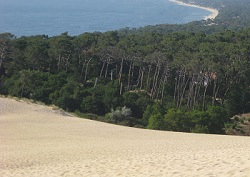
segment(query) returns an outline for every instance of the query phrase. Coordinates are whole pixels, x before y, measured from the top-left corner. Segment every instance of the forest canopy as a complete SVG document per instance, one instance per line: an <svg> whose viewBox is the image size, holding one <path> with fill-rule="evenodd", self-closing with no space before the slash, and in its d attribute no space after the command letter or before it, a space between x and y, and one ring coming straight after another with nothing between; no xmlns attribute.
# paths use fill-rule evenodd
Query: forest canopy
<svg viewBox="0 0 250 177"><path fill-rule="evenodd" d="M156 32L159 26L135 30L86 33L76 36L69 36L67 32L57 36L49 37L45 35L41 35L16 38L13 34L7 33L0 34L0 94L28 98L48 104L54 104L65 110L90 118L124 125L164 130L222 134L235 127L236 120L229 119L235 115L250 112L250 31L248 17L239 22L244 30L221 30L226 28L219 22L226 14L222 7L217 26L203 26L201 32L195 32L187 29L196 29L205 21L177 26L162 26L166 31ZM243 10L244 14L239 15L240 18L249 13ZM176 32L169 32L176 28Z"/></svg>
<svg viewBox="0 0 250 177"><path fill-rule="evenodd" d="M54 104L68 111L82 113L90 113L102 116L106 115L106 121L113 121L127 125L145 127L153 129L159 129L181 131L198 131L213 133L223 133L224 124L230 121L230 116L250 111L249 101L250 97L250 57L250 29L236 32L227 31L208 35L200 33L174 33L163 35L152 33L141 35L133 35L119 36L117 32L95 33L86 33L73 37L66 33L53 37L49 37L42 35L17 38L8 33L0 35L1 52L0 65L1 80L0 89L1 94L24 97L50 104ZM120 118L113 119L114 114L119 114Z"/></svg>

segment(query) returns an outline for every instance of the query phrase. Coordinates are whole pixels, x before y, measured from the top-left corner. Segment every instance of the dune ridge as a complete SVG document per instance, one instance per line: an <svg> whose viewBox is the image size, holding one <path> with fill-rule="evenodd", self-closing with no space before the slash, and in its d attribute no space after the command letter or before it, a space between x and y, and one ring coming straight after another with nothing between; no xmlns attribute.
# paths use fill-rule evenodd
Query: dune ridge
<svg viewBox="0 0 250 177"><path fill-rule="evenodd" d="M193 176L210 176L232 176L247 177L250 173L250 141L249 137L245 137L197 134L146 130L120 126L78 118L66 115L59 112L50 107L0 97L0 177L15 177L22 176L26 177L69 176L98 177L144 177Z"/></svg>

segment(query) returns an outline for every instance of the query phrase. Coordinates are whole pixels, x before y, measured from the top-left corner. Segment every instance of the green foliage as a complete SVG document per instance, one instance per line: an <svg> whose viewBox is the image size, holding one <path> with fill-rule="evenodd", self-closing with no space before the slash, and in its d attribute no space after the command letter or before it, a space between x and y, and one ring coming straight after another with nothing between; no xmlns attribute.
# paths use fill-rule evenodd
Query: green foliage
<svg viewBox="0 0 250 177"><path fill-rule="evenodd" d="M190 130L190 126L191 122L185 114L185 113L178 109L171 109L169 110L168 110L167 114L165 114L164 118L166 126L166 130L176 131L189 132Z"/></svg>
<svg viewBox="0 0 250 177"><path fill-rule="evenodd" d="M30 98L35 100L42 101L46 102L46 97L47 99L48 95L44 95L44 83L48 80L49 74L50 73L45 73L38 71L23 70L18 73L14 75L8 80L4 83L4 86L8 88L8 94L19 97L23 97Z"/></svg>
<svg viewBox="0 0 250 177"><path fill-rule="evenodd" d="M131 111L129 108L123 107L123 108L115 110L112 109L110 114L109 112L107 116L111 122L120 123L118 122L126 121L130 121L132 112Z"/></svg>
<svg viewBox="0 0 250 177"><path fill-rule="evenodd" d="M196 126L192 129L191 130L192 133L209 133L209 131L207 127L208 126L197 125L199 124L195 125Z"/></svg>
<svg viewBox="0 0 250 177"><path fill-rule="evenodd" d="M244 87L243 89L241 85L236 85L231 90L227 96L227 98L225 102L225 107L226 105L227 112L230 117L238 114L250 111L250 108L247 107L248 103L246 102L248 102L250 98L250 94L249 89L244 89L247 88L247 85L242 86Z"/></svg>
<svg viewBox="0 0 250 177"><path fill-rule="evenodd" d="M6 71L5 71L9 66L11 60L12 44L13 46L12 40L14 39L14 35L13 35L10 33L3 33L1 34L0 35L0 77L5 74Z"/></svg>
<svg viewBox="0 0 250 177"><path fill-rule="evenodd" d="M147 128L152 129L156 129L174 131L186 132L203 133L215 133L219 134L223 133L225 123L229 121L228 117L224 108L216 106L214 106L209 108L207 111L200 111L196 110L188 112L181 111L180 109L174 109L176 108L169 109L165 115L164 116L158 112L158 114L156 110L154 113L155 108L151 107L148 107L144 114L145 118L149 117L148 120Z"/></svg>
<svg viewBox="0 0 250 177"><path fill-rule="evenodd" d="M163 116L159 113L158 114L154 114L149 118L147 128L149 129L160 130L164 130L165 128L164 124L164 120Z"/></svg>
<svg viewBox="0 0 250 177"><path fill-rule="evenodd" d="M220 134L224 133L223 130L225 123L229 121L229 117L228 117L226 109L222 107L216 106L212 106L208 108L207 112L209 117L209 122L207 124L208 130L209 128L209 133L213 133Z"/></svg>
<svg viewBox="0 0 250 177"><path fill-rule="evenodd" d="M81 111L87 113L92 113L100 115L103 115L105 112L103 104L98 98L99 97L92 96L88 96L82 100L81 107Z"/></svg>
<svg viewBox="0 0 250 177"><path fill-rule="evenodd" d="M18 96L18 92L19 88L17 81L18 80L18 76L17 74L13 75L10 78L2 80L1 81L1 95L2 93L3 92L9 95L14 96ZM2 76L1 80L3 78Z"/></svg>
<svg viewBox="0 0 250 177"><path fill-rule="evenodd" d="M98 87L90 89L86 92L84 93L82 97L82 101L80 106L81 108L80 110L85 113L93 113L99 115L104 115L106 112L106 105L104 103L102 97L103 99L104 91L106 90L102 90L105 88L101 86L98 86Z"/></svg>
<svg viewBox="0 0 250 177"><path fill-rule="evenodd" d="M102 116L113 110L111 118L113 122L131 126L145 127L153 129L206 133L224 133L225 124L229 122L229 117L239 113L250 112L250 76L249 47L250 29L239 31L221 31L225 27L220 25L222 18L218 18L216 27L206 26L210 21L194 22L184 25L168 27L167 31L183 31L164 34L165 25L159 25L153 29L159 32L152 34L150 27L143 28L144 32L139 34L137 30L133 30L133 34L124 34L118 31L102 33L85 33L81 35L72 37L65 33L58 36L50 37L42 35L17 38L10 34L0 34L0 93L20 97L24 97L50 104L55 104L64 109L73 112L77 110L82 114L93 114ZM199 31L213 32L218 25L221 32L210 34L187 32L185 30L195 31L202 26ZM131 110L130 116L126 117L120 108L124 106ZM228 18L228 22L236 23ZM246 121L238 123L245 125ZM236 123L233 127L237 128Z"/></svg>
<svg viewBox="0 0 250 177"><path fill-rule="evenodd" d="M148 106L143 114L143 116L142 120L144 124L144 125L148 125L149 123L150 116L151 117L154 115L160 114L163 118L164 112L165 114L164 107L158 102L157 102L152 105Z"/></svg>
<svg viewBox="0 0 250 177"><path fill-rule="evenodd" d="M194 127L198 126L197 129L202 128L207 128L207 126L209 122L210 117L209 116L207 112L205 111L194 110L189 112L188 112L185 114L189 119L192 131L193 130L197 128ZM204 132L199 132L202 133L206 133Z"/></svg>
<svg viewBox="0 0 250 177"><path fill-rule="evenodd" d="M103 97L103 102L106 107L109 110L106 110L106 112L111 109L114 109L120 106L121 106L122 100L120 94L120 86L118 82L119 81L112 81L110 82L106 85L104 89L105 89L105 91Z"/></svg>
<svg viewBox="0 0 250 177"><path fill-rule="evenodd" d="M35 69L41 71L48 71L49 67L49 57L48 52L50 45L49 47L48 37L43 35L39 36L37 36L31 37L27 40L28 44L24 53L26 62L28 66L34 70Z"/></svg>
<svg viewBox="0 0 250 177"><path fill-rule="evenodd" d="M148 105L151 105L153 102L147 94L148 93L142 92L126 92L122 95L123 99L123 105L131 109L133 117L138 118L136 119L141 119L143 117L143 113L144 113Z"/></svg>

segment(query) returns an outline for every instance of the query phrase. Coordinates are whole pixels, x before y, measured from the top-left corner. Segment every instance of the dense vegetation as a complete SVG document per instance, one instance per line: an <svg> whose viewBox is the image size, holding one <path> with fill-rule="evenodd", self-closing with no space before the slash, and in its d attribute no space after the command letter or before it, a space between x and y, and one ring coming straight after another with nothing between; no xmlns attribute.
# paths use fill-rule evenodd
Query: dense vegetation
<svg viewBox="0 0 250 177"><path fill-rule="evenodd" d="M106 115L104 120L117 123L154 129L216 133L223 133L224 124L230 121L229 117L241 113L250 111L249 101L250 71L250 29L237 32L228 31L208 35L197 33L173 33L166 35L151 33L140 35L133 35L119 36L117 32L97 33L86 33L73 37L66 33L50 38L44 35L27 37L15 38L10 34L6 33L0 35L1 56L0 61L1 82L0 93L21 97L25 97L50 104L54 104L68 111L82 113L91 113L102 116Z"/></svg>
<svg viewBox="0 0 250 177"><path fill-rule="evenodd" d="M177 26L173 25L159 26L134 30L124 30L101 33L85 33L78 36L69 36L66 32L58 36L50 37L43 35L17 38L13 35L8 33L0 34L0 94L28 98L48 104L54 104L68 111L94 119L132 126L154 129L190 132L215 133L232 133L237 126L242 126L236 121L229 118L235 115L250 112L250 29L245 28L249 25L247 16L237 23L245 30L238 31L221 29L228 29L221 22L226 20L225 16L227 8L222 4L222 12L216 21L217 25L208 26L203 23L211 23L211 21L194 22L189 24ZM228 27L236 27L233 18L227 18L230 22ZM242 10L242 14L238 15L240 18L250 12ZM241 123L245 123L250 119L246 118ZM202 32L191 32L197 29ZM241 7L239 2L237 8Z"/></svg>

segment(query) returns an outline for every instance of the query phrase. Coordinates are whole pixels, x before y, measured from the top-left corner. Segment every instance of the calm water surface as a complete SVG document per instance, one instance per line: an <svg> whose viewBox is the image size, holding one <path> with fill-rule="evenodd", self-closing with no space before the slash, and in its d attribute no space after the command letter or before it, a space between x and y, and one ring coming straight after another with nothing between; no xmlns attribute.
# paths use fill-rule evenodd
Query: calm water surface
<svg viewBox="0 0 250 177"><path fill-rule="evenodd" d="M58 35L64 32L68 31L70 35L77 35L85 32L104 31L114 30L126 27L135 28L151 25L168 23L171 24L181 24L202 19L210 14L208 11L192 7L182 6L167 0L0 0L0 33L5 32L10 32L18 36L44 34L51 36Z"/></svg>

